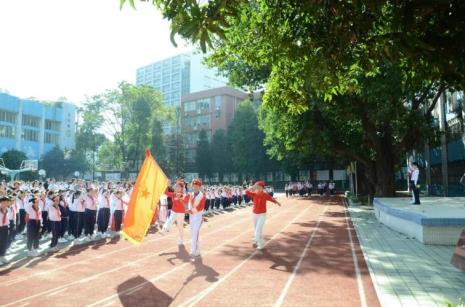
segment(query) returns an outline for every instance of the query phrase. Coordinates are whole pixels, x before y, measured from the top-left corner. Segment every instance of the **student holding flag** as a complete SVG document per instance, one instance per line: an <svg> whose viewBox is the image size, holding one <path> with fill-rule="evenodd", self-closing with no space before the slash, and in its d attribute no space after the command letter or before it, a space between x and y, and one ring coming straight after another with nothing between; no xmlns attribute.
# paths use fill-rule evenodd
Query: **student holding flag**
<svg viewBox="0 0 465 307"><path fill-rule="evenodd" d="M192 182L192 188L193 192L191 192L189 202L189 222L191 229L192 242L191 247L191 257L200 257L199 236L200 228L202 224L203 220L203 211L205 206L206 198L203 192L200 191L202 184L201 179L194 179Z"/></svg>
<svg viewBox="0 0 465 307"><path fill-rule="evenodd" d="M183 236L183 228L185 213L185 206L188 202L190 198L190 194L184 194L185 187L183 181L177 181L175 188L175 192L170 192L166 189L165 194L169 197L171 197L173 201L173 205L171 214L169 218L165 224L160 232L161 236L168 232L175 220L177 225L179 236L178 245L184 245Z"/></svg>

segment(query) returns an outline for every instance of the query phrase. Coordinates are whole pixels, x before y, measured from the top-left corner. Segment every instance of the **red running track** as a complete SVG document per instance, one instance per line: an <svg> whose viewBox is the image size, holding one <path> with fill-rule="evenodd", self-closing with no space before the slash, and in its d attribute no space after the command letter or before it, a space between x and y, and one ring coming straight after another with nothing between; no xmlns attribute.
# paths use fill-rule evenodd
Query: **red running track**
<svg viewBox="0 0 465 307"><path fill-rule="evenodd" d="M283 208L270 204L264 231L267 247L262 251L256 251L251 244L252 233L252 215L250 207L211 217L203 226L201 232L201 243L202 257L192 262L188 256L189 244L184 248L177 248L176 228L168 235L162 237L155 233L148 234L146 243L136 248L125 241L102 241L37 258L24 260L0 270L0 305L5 306L215 306L380 306L354 230L340 198L317 198L304 200L296 199L282 199ZM189 237L189 228L185 227L185 238Z"/></svg>

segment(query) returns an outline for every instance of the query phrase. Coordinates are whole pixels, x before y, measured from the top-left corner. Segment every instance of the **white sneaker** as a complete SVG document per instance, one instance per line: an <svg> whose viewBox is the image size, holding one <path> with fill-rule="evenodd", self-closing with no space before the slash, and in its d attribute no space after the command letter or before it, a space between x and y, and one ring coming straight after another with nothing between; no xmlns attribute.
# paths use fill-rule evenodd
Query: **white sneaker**
<svg viewBox="0 0 465 307"><path fill-rule="evenodd" d="M58 243L67 243L68 241L64 238L59 238L58 241Z"/></svg>
<svg viewBox="0 0 465 307"><path fill-rule="evenodd" d="M39 251L37 250L33 250L33 256L36 257L40 255Z"/></svg>
<svg viewBox="0 0 465 307"><path fill-rule="evenodd" d="M28 251L27 255L29 256L27 257L35 257L35 254L33 250L29 251Z"/></svg>
<svg viewBox="0 0 465 307"><path fill-rule="evenodd" d="M160 232L159 230L159 234L163 236L164 235L167 233L162 229Z"/></svg>
<svg viewBox="0 0 465 307"><path fill-rule="evenodd" d="M178 240L178 245L184 245L184 244L183 240Z"/></svg>
<svg viewBox="0 0 465 307"><path fill-rule="evenodd" d="M262 245L257 245L256 249L259 250L263 250L264 248L264 246Z"/></svg>
<svg viewBox="0 0 465 307"><path fill-rule="evenodd" d="M75 238L73 235L69 235L68 238L68 240L72 241L76 239Z"/></svg>

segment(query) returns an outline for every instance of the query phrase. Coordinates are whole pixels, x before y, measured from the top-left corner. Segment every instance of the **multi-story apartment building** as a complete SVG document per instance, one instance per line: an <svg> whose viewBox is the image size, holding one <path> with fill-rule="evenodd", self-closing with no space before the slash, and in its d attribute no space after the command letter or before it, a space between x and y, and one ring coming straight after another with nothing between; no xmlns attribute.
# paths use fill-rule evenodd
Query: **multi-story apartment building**
<svg viewBox="0 0 465 307"><path fill-rule="evenodd" d="M189 94L183 96L181 102L181 110L182 118L181 120L182 134L184 138L184 143L186 147L186 162L190 164L194 163L197 142L199 133L202 129L206 131L207 135L210 141L215 131L221 129L226 130L232 121L237 108L240 102L248 98L248 94L236 89L228 87L222 87Z"/></svg>
<svg viewBox="0 0 465 307"><path fill-rule="evenodd" d="M4 93L0 93L0 153L13 149L20 150L26 153L29 159L39 159L42 155L57 145L62 149L75 149L76 121L76 106L70 103L62 102L45 103L29 99L23 99Z"/></svg>
<svg viewBox="0 0 465 307"><path fill-rule="evenodd" d="M209 68L202 62L204 58L202 54L192 53L186 53L165 59L137 69L136 80L136 85L149 85L160 91L163 96L163 100L167 106L179 107L181 103L181 97L186 94L213 88L224 86L227 84L227 79L218 75L217 70ZM163 128L165 133L169 134L173 133L174 125L166 123Z"/></svg>

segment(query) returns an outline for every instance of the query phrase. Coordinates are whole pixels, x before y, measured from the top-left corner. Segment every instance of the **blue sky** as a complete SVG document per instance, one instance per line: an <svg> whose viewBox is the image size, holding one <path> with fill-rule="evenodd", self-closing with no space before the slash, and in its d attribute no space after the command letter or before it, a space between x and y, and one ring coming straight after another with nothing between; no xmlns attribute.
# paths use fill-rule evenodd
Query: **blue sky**
<svg viewBox="0 0 465 307"><path fill-rule="evenodd" d="M190 50L192 47L178 39L178 49L172 45L169 38L169 24L152 5L138 2L136 11L129 6L119 9L119 0L0 0L0 35L1 39L0 58L0 88L23 98L32 97L42 100L54 100L63 96L78 104L84 100L86 95L92 95L116 86L118 82L124 80L134 83L136 68L172 55Z"/></svg>

